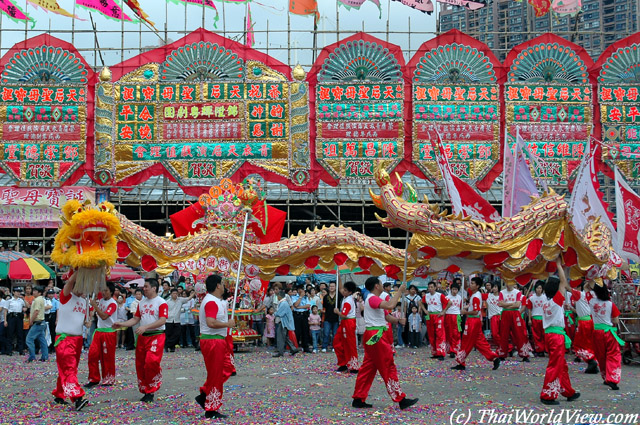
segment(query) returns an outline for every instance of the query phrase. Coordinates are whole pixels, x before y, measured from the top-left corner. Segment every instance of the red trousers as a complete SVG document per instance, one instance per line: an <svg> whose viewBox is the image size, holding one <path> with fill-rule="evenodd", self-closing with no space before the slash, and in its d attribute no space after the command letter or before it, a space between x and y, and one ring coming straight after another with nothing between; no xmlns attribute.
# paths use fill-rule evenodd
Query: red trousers
<svg viewBox="0 0 640 425"><path fill-rule="evenodd" d="M358 370L359 368L356 331L356 319L343 319L340 323L333 341L333 346L337 359L338 366L346 366L351 370Z"/></svg>
<svg viewBox="0 0 640 425"><path fill-rule="evenodd" d="M405 398L405 394L401 390L393 357L391 347L384 338L372 345L365 344L371 337L377 333L375 330L366 330L363 336L364 346L364 359L356 379L354 393L352 397L355 399L366 400L372 383L376 375L376 372L379 372L385 384L387 390L391 398L394 402L398 402Z"/></svg>
<svg viewBox="0 0 640 425"><path fill-rule="evenodd" d="M456 314L445 314L444 319L444 323L446 339L447 344L449 353L457 353L461 343L461 337L460 332L458 328L458 320L459 316Z"/></svg>
<svg viewBox="0 0 640 425"><path fill-rule="evenodd" d="M543 325L543 320L533 319L533 317L531 321L531 325L533 336L533 340L536 353L537 352L546 352L545 343L545 337Z"/></svg>
<svg viewBox="0 0 640 425"><path fill-rule="evenodd" d="M385 332L384 330L383 338L385 338L388 344L392 347L392 351L396 352L393 348L394 346L394 342L393 331L392 326L388 324L387 330ZM363 343L364 345L364 340Z"/></svg>
<svg viewBox="0 0 640 425"><path fill-rule="evenodd" d="M429 341L431 348L431 352L432 356L445 356L447 349L447 343L445 339L446 338L444 326L444 317L439 315L432 315L430 314L427 321L427 329Z"/></svg>
<svg viewBox="0 0 640 425"><path fill-rule="evenodd" d="M549 361L546 370L543 387L540 396L541 399L548 400L556 400L560 394L565 397L572 397L576 391L572 388L569 376L567 364L565 358L565 339L563 335L547 333L545 336L545 343L549 356Z"/></svg>
<svg viewBox="0 0 640 425"><path fill-rule="evenodd" d="M494 344L498 347L500 347L501 343L500 332L500 315L496 315L490 318L490 325L492 340L493 344Z"/></svg>
<svg viewBox="0 0 640 425"><path fill-rule="evenodd" d="M574 351L577 357L578 357L585 362L595 359L593 344L593 336L594 328L593 322L590 318L589 320L578 320L578 325L572 345Z"/></svg>
<svg viewBox="0 0 640 425"><path fill-rule="evenodd" d="M464 331L460 348L456 356L456 361L460 364L464 366L466 365L466 358L475 347L487 360L492 361L498 357L497 354L492 351L489 344L486 340L482 328L482 320L478 317L467 317Z"/></svg>
<svg viewBox="0 0 640 425"><path fill-rule="evenodd" d="M164 350L165 338L165 333L154 335L139 335L137 342L135 354L135 362L139 391L144 394L151 394L157 392L160 388L162 384L162 373L161 362Z"/></svg>
<svg viewBox="0 0 640 425"><path fill-rule="evenodd" d="M117 332L107 332L95 331L88 354L89 382L99 383L101 381L100 372L100 366L102 369L102 385L111 385L115 384L116 369L115 362L116 340Z"/></svg>
<svg viewBox="0 0 640 425"><path fill-rule="evenodd" d="M52 393L54 397L63 399L69 398L73 401L82 398L85 394L84 390L79 384L77 376L78 366L81 354L83 342L82 336L66 336L63 340L58 343L56 347L56 362L58 370L58 376L56 388ZM56 343L61 336L59 334L56 338Z"/></svg>
<svg viewBox="0 0 640 425"><path fill-rule="evenodd" d="M224 383L228 380L235 368L231 362L231 357L228 353L228 343L223 339L201 339L200 342L201 351L203 356L207 373L207 377L204 385L200 387L200 391L205 394L205 411L218 411L222 405L223 387Z"/></svg>
<svg viewBox="0 0 640 425"><path fill-rule="evenodd" d="M511 337L521 357L528 357L530 353L529 354L530 345L524 337L526 334L526 328L524 322L521 317L519 311L511 310L503 310L500 321L500 335L501 341L498 353L499 357L504 357L509 351L509 338Z"/></svg>
<svg viewBox="0 0 640 425"><path fill-rule="evenodd" d="M599 365L602 378L608 382L619 383L621 378L621 354L620 345L611 333L603 330L593 330L593 343L594 353Z"/></svg>
<svg viewBox="0 0 640 425"><path fill-rule="evenodd" d="M231 372L236 372L235 363L234 349L233 342L233 336L231 335L227 335L225 339L226 341L229 359L229 360L231 364L232 368Z"/></svg>
<svg viewBox="0 0 640 425"><path fill-rule="evenodd" d="M571 340L573 341L575 336L576 328L576 319L574 315L572 314L567 314L565 311L565 331ZM574 323L572 324L570 323L570 319Z"/></svg>

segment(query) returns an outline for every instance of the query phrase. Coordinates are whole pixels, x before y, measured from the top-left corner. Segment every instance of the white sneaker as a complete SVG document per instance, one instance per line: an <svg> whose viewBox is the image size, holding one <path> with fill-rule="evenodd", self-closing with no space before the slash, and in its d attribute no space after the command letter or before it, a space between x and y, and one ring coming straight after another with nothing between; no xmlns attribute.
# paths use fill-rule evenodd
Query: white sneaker
<svg viewBox="0 0 640 425"><path fill-rule="evenodd" d="M322 352L325 353L328 351L326 349L322 349Z"/></svg>
<svg viewBox="0 0 640 425"><path fill-rule="evenodd" d="M314 348L313 353L318 353L318 351L319 350L315 349Z"/></svg>

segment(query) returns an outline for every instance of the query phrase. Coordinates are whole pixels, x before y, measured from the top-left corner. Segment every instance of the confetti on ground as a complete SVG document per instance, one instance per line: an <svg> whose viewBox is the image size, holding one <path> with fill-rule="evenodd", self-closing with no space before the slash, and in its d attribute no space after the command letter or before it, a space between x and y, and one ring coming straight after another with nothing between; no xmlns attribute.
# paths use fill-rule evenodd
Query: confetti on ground
<svg viewBox="0 0 640 425"><path fill-rule="evenodd" d="M491 371L491 364L474 352L468 360L466 371L449 370L456 362L448 357L444 362L430 359L429 349L400 349L396 357L402 389L410 396L420 398L420 403L403 412L390 399L380 378L376 377L367 401L375 406L371 409L357 410L350 407L356 375L336 372L334 353L300 354L293 357L272 358L270 352L260 347L236 354L237 376L231 377L225 386L223 413L230 415L225 424L448 424L454 409L464 412L471 411L470 424L481 424L481 410L491 409L496 415L512 413L514 409L529 409L542 414L551 410L539 403L539 394L548 358L536 358L526 365L515 358L506 360L497 371ZM41 425L69 423L78 424L192 424L217 423L204 418L203 412L194 400L206 375L201 353L182 348L174 353L165 353L163 361L163 385L153 404L141 403L136 383L133 351L117 350L117 384L110 387L95 387L87 392L88 406L81 412L54 404L51 394L57 374L54 355L50 362L25 364L23 356L0 357L0 424ZM639 413L640 366L623 366L621 389L615 392L602 385L600 375L584 375L584 364L570 362L569 368L573 386L583 394L579 400L568 404L562 397L560 408L581 408L583 413ZM87 353L81 359L79 379L82 384L87 380Z"/></svg>

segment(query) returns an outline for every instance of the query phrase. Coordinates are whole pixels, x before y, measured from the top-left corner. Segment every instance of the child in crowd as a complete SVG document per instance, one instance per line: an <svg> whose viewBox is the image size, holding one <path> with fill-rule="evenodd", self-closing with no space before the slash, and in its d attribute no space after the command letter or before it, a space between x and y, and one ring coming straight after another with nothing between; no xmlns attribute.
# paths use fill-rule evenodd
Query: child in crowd
<svg viewBox="0 0 640 425"><path fill-rule="evenodd" d="M395 325L396 329L396 348L403 348L405 345L402 337L404 330L404 325L398 323ZM402 309L402 305L397 305L395 309L391 314L394 318L399 319L403 319Z"/></svg>
<svg viewBox="0 0 640 425"><path fill-rule="evenodd" d="M411 310L408 321L409 327L409 344L410 348L418 348L420 344L420 336L421 322L421 318L418 312L418 307L414 305Z"/></svg>
<svg viewBox="0 0 640 425"><path fill-rule="evenodd" d="M313 353L318 353L318 339L320 335L321 329L321 318L318 312L318 305L313 305L312 309L308 319L310 330L313 346Z"/></svg>
<svg viewBox="0 0 640 425"><path fill-rule="evenodd" d="M274 346L275 334L275 321L274 308L270 306L266 315L266 321L265 336L267 339L267 346Z"/></svg>

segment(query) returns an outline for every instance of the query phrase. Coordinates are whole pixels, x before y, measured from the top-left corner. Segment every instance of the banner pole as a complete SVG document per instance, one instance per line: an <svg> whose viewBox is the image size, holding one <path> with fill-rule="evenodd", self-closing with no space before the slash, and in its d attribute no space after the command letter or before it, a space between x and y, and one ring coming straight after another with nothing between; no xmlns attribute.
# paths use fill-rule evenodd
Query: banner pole
<svg viewBox="0 0 640 425"><path fill-rule="evenodd" d="M406 232L405 249L404 263L403 272L403 282L406 286L407 280L407 272L408 254L408 250L410 238L410 232L408 231ZM405 311L405 296L402 296L401 303L401 308L404 313Z"/></svg>
<svg viewBox="0 0 640 425"><path fill-rule="evenodd" d="M234 294L232 310L231 319L233 319L235 315L236 306L237 302L237 297L239 285L241 268L242 268L242 262L245 243L247 229L249 217L252 211L251 209L246 208L244 209L245 215L243 227L240 250L239 254L238 265L236 272L236 278Z"/></svg>

